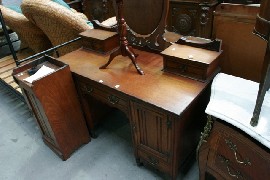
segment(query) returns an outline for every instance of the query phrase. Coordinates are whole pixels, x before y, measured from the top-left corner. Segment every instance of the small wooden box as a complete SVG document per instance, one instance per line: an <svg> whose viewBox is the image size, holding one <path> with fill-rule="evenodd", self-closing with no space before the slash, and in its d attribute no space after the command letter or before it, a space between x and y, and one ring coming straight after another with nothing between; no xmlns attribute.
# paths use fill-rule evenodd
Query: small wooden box
<svg viewBox="0 0 270 180"><path fill-rule="evenodd" d="M216 74L219 70L219 58L218 58L221 53L221 52L212 51L204 49L198 48L193 47L185 45L174 44L169 47L160 53L162 54L164 58L163 59L164 71L169 72L187 77L198 80L202 81L206 81L211 77Z"/></svg>
<svg viewBox="0 0 270 180"><path fill-rule="evenodd" d="M80 34L81 38L82 36L82 42L83 48L89 49L101 53L105 54L110 52L119 46L119 37L117 33L98 29L91 29L93 30L88 30L81 33Z"/></svg>

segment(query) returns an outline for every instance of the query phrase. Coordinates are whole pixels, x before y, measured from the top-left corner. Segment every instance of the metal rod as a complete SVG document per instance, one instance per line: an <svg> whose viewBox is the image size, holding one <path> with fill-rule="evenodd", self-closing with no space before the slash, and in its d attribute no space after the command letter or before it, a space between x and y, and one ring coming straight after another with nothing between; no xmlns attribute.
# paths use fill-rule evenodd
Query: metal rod
<svg viewBox="0 0 270 180"><path fill-rule="evenodd" d="M79 38L76 38L72 40L66 42L62 44L58 45L46 50L36 54L32 56L30 56L24 59L18 61L19 65L20 64L24 62L39 56L42 55L43 55L49 52L56 50L56 49L71 43L77 41L81 39L81 37L77 37Z"/></svg>
<svg viewBox="0 0 270 180"><path fill-rule="evenodd" d="M1 9L0 10L0 20L4 34L4 35L6 39L12 55L15 62L18 67L19 63L17 61L18 59L15 51L11 41L10 38L9 34L8 33L8 29L7 31L6 25L4 21Z"/></svg>

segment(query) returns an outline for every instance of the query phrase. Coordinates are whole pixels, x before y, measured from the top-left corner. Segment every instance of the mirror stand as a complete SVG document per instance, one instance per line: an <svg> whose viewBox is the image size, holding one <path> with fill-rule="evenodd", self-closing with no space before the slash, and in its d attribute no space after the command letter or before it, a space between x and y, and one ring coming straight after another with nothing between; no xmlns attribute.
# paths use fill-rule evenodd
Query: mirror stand
<svg viewBox="0 0 270 180"><path fill-rule="evenodd" d="M270 37L269 37L266 50L264 62L263 66L262 75L261 81L259 85L259 89L258 93L255 107L253 112L253 116L250 122L251 126L255 127L256 126L257 126L261 110L261 109L264 99L266 92L269 90L270 86Z"/></svg>
<svg viewBox="0 0 270 180"><path fill-rule="evenodd" d="M117 17L118 25L118 30L120 34L120 47L110 55L110 57L107 63L100 67L100 69L105 69L112 61L116 56L120 55L124 56L128 56L131 60L137 71L140 75L144 75L144 73L141 69L136 62L136 58L138 55L137 53L136 55L132 47L128 45L128 42L126 37L127 31L126 23L123 14L123 0L116 0L116 2L118 10L118 19Z"/></svg>
<svg viewBox="0 0 270 180"><path fill-rule="evenodd" d="M262 70L260 83L259 85L259 89L256 101L255 107L253 112L253 116L251 119L250 123L253 127L257 126L262 106L266 92L269 90L270 86L270 14L269 10L270 6L270 1L266 0L262 0L261 2L259 15L258 13L257 15L256 22L254 30L254 34L267 41L266 53L264 58Z"/></svg>

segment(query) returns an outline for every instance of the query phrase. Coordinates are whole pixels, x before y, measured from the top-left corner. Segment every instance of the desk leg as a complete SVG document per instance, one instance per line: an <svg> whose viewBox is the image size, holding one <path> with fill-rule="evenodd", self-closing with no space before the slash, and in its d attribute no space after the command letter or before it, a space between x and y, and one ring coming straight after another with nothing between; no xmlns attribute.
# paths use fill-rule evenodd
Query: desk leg
<svg viewBox="0 0 270 180"><path fill-rule="evenodd" d="M136 158L136 162L137 166L140 166L138 167L143 166L143 164L140 160L140 158Z"/></svg>
<svg viewBox="0 0 270 180"><path fill-rule="evenodd" d="M94 130L94 122L91 116L90 110L89 112L90 107L86 99L87 99L86 95L81 92L81 89L80 91L78 87L77 90L78 88L78 93L82 108L83 112L86 122L89 133L91 137L95 139L96 137L97 139L97 135Z"/></svg>
<svg viewBox="0 0 270 180"><path fill-rule="evenodd" d="M97 139L97 135L95 131L94 130L94 123L92 119L91 115L89 111L89 107L90 108L88 103L86 99L86 97L82 98L81 99L83 107L83 109L85 116L87 124L88 129L91 136L91 137L95 139L96 137Z"/></svg>

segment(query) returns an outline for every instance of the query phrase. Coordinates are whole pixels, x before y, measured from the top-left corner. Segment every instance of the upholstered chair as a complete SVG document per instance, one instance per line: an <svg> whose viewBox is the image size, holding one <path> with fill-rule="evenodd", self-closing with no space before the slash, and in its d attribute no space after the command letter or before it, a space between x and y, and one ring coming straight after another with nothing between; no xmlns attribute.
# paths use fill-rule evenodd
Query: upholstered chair
<svg viewBox="0 0 270 180"><path fill-rule="evenodd" d="M18 36L24 46L28 46L31 49L36 53L43 51L53 46L47 37L40 28L39 28L27 19L20 11L20 7L17 7L17 11L10 8L0 5L1 12L2 12L5 23L10 29L17 33Z"/></svg>
<svg viewBox="0 0 270 180"><path fill-rule="evenodd" d="M69 41L78 37L80 33L86 30L93 28L92 24L87 24L88 22L86 18L83 14L75 12L74 10L70 9L50 0L23 0L21 6L23 14L32 22L40 28L47 36L50 40L53 46L59 45L65 42ZM77 41L62 47L58 49L59 54L62 55L77 49L81 47L81 41Z"/></svg>

